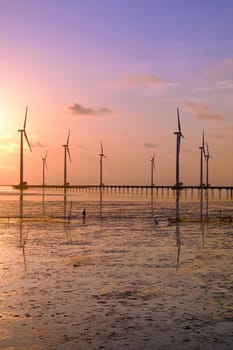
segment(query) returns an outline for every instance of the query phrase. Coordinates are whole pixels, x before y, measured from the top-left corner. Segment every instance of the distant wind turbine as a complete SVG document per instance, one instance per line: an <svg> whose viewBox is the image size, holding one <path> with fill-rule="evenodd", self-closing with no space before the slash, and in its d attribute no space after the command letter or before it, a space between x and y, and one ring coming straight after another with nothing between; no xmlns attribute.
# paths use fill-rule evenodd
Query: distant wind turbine
<svg viewBox="0 0 233 350"><path fill-rule="evenodd" d="M104 184L103 181L103 158L104 158L108 159L107 158L104 153L103 149L103 145L101 140L100 145L100 154L99 152L100 160L100 216L102 219L102 192Z"/></svg>
<svg viewBox="0 0 233 350"><path fill-rule="evenodd" d="M103 149L103 145L101 140L100 145L100 155L99 153L100 159L100 186L103 186L104 185L103 180L103 158L104 158L108 159L107 158L104 153Z"/></svg>
<svg viewBox="0 0 233 350"><path fill-rule="evenodd" d="M153 154L153 156L150 161L151 161L151 186L154 186L154 180L155 166L155 154Z"/></svg>
<svg viewBox="0 0 233 350"><path fill-rule="evenodd" d="M24 138L25 138L29 148L32 153L32 151L31 146L29 142L29 140L26 133L26 127L27 117L27 113L28 107L26 106L25 116L23 128L18 130L18 131L20 134L20 177L19 188L22 189L23 189L24 185L25 185L23 177L24 168L23 163L23 142Z"/></svg>
<svg viewBox="0 0 233 350"><path fill-rule="evenodd" d="M206 143L206 150L205 154L206 166L206 187L210 186L209 185L209 160L211 157L209 152L208 143Z"/></svg>
<svg viewBox="0 0 233 350"><path fill-rule="evenodd" d="M180 221L179 206L179 193L181 185L180 180L180 175L179 158L180 152L181 138L185 138L184 137L181 130L181 126L179 112L179 108L177 108L178 127L178 131L174 132L174 133L176 136L176 182L175 186L176 190L176 220L177 222Z"/></svg>
<svg viewBox="0 0 233 350"><path fill-rule="evenodd" d="M63 145L64 149L64 186L68 185L67 178L67 153L68 155L68 156L71 163L71 158L69 148L70 131L71 130L69 130L66 144Z"/></svg>
<svg viewBox="0 0 233 350"><path fill-rule="evenodd" d="M151 166L151 213L153 217L154 215L154 180L155 164L155 155L154 153L151 159L150 158Z"/></svg>
<svg viewBox="0 0 233 350"><path fill-rule="evenodd" d="M42 159L43 166L42 181L42 185L45 186L45 171L48 167L47 166L47 157L48 151L46 151L45 155Z"/></svg>
<svg viewBox="0 0 233 350"><path fill-rule="evenodd" d="M206 217L208 222L209 211L208 208L208 199L209 199L208 195L209 179L209 160L211 157L209 151L208 143L206 143L206 150L205 154L206 166Z"/></svg>
<svg viewBox="0 0 233 350"><path fill-rule="evenodd" d="M199 146L200 152L200 187L203 187L204 183L203 182L203 156L206 157L205 148L205 142L204 131L203 129L202 138L202 144L203 145Z"/></svg>
<svg viewBox="0 0 233 350"><path fill-rule="evenodd" d="M203 129L202 138L202 144L203 145L199 146L200 152L200 217L201 223L203 220L203 185L204 187L203 178L203 155L204 157L206 156L205 151L205 142L204 131Z"/></svg>

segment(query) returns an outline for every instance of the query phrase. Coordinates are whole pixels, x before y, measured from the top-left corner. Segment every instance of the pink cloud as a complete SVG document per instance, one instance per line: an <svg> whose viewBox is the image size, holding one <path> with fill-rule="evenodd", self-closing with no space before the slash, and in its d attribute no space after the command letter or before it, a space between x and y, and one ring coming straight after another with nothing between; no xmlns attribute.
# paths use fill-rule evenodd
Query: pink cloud
<svg viewBox="0 0 233 350"><path fill-rule="evenodd" d="M209 108L206 104L192 101L189 100L184 102L184 106L188 108L187 109L194 113L196 118L200 120L202 119L209 120L223 120L224 118L225 117L221 114L211 112Z"/></svg>

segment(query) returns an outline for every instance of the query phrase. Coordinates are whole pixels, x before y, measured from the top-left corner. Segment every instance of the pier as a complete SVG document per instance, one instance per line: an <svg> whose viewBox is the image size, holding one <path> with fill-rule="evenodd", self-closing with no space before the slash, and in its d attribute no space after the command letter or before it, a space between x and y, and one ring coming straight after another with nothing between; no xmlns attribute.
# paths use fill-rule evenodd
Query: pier
<svg viewBox="0 0 233 350"><path fill-rule="evenodd" d="M28 183L26 189L53 191L63 191L65 190L71 192L77 191L86 192L99 192L100 188L104 193L117 194L126 194L130 195L139 194L144 195L151 194L152 190L156 195L167 195L165 196L174 195L176 191L176 187L171 185L153 185L155 186L147 185L73 185L69 184L65 185L30 185ZM208 191L212 197L218 196L220 199L223 195L224 198L233 199L233 186L202 186L204 187L196 186L188 186L182 185L179 192L185 196L198 196L201 190L204 191Z"/></svg>

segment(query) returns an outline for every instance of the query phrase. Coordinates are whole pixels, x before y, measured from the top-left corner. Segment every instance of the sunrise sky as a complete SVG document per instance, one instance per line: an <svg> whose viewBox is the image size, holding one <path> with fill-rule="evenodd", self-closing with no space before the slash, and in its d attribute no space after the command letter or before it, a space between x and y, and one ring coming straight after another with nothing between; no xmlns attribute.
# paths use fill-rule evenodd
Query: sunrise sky
<svg viewBox="0 0 233 350"><path fill-rule="evenodd" d="M25 143L24 159L24 180L32 184L42 184L42 159L48 149L46 180L47 184L63 184L63 146L70 128L70 148L72 163L68 165L68 181L72 184L99 184L99 162L100 140L102 140L105 154L103 176L105 184L150 184L150 160L155 152L155 184L175 184L175 150L177 123L176 110L179 106L183 135L181 150L181 180L185 185L199 184L199 164L201 139L204 128L210 152L210 184L215 185L233 185L233 34L233 0L228 0L23 0L0 0L0 184L19 184L19 130L23 127L25 109L28 104L27 132L32 148L31 153Z"/></svg>

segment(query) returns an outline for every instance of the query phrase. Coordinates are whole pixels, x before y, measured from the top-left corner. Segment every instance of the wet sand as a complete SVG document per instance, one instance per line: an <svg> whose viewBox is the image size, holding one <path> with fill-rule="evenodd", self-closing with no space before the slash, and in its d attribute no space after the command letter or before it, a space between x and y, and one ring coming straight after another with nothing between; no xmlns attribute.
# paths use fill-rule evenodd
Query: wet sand
<svg viewBox="0 0 233 350"><path fill-rule="evenodd" d="M68 231L62 223L47 223L25 223L22 232L25 242L24 249L19 246L19 226L1 224L0 231L0 333L0 349L9 350L31 350L46 349L50 350L91 349L141 349L232 349L233 339L233 275L232 271L233 229L231 224L221 227L208 227L203 234L197 225L180 226L181 243L180 251L176 244L175 227L163 224L155 226L152 221L116 223L108 220L96 224L87 222L73 223Z"/></svg>

